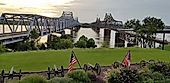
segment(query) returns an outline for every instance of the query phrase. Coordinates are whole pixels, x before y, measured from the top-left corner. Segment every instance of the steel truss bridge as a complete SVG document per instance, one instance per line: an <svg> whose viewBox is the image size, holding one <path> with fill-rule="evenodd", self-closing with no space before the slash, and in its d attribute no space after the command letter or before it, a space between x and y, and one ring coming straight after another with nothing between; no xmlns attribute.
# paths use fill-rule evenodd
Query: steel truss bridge
<svg viewBox="0 0 170 83"><path fill-rule="evenodd" d="M79 24L78 19L74 19L73 14L72 12L63 12L62 16L58 18L52 18L44 16L33 14L24 14L6 13L2 13L1 17L0 18L0 42L5 45L8 44L14 43L17 42L25 40L23 39L30 36L30 31L31 33L32 29L36 29L40 36L46 35L49 34L56 32L61 33L63 32L65 28L71 28L75 26L80 25L80 22Z"/></svg>

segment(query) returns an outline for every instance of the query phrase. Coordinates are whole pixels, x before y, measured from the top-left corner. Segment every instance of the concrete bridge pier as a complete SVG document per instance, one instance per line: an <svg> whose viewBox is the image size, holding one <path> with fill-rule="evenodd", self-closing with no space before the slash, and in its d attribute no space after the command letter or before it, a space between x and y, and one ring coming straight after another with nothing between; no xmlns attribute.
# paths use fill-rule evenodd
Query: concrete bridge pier
<svg viewBox="0 0 170 83"><path fill-rule="evenodd" d="M104 28L100 28L99 36L100 40L99 38L101 45L101 47L103 42L104 44ZM99 45L99 47L100 47L100 46Z"/></svg>
<svg viewBox="0 0 170 83"><path fill-rule="evenodd" d="M115 44L116 36L116 31L112 30L111 29L110 38L110 43L109 47L111 48L115 48Z"/></svg>
<svg viewBox="0 0 170 83"><path fill-rule="evenodd" d="M128 41L125 41L124 46L126 49L128 46Z"/></svg>

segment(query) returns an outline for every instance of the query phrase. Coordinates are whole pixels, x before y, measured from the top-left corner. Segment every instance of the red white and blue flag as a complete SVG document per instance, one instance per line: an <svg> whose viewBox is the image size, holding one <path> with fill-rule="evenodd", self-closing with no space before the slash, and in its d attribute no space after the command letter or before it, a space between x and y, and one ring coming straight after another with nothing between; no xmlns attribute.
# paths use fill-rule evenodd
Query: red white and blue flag
<svg viewBox="0 0 170 83"><path fill-rule="evenodd" d="M76 56L75 58L73 51L71 54L70 62L68 66L68 73L72 71L73 67L73 65L77 63L77 61Z"/></svg>
<svg viewBox="0 0 170 83"><path fill-rule="evenodd" d="M129 50L125 57L122 63L124 67L130 67L131 54Z"/></svg>

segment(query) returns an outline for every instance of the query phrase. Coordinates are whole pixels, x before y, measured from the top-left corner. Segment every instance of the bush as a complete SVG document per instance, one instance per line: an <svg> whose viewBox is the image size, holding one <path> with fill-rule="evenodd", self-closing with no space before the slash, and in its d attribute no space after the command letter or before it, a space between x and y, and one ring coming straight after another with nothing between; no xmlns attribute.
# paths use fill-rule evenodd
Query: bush
<svg viewBox="0 0 170 83"><path fill-rule="evenodd" d="M120 74L121 73L114 70L111 71L107 74L109 74L107 78L108 83L121 83L120 79L119 81Z"/></svg>
<svg viewBox="0 0 170 83"><path fill-rule="evenodd" d="M69 39L62 39L60 40L61 48L59 49L66 49L74 47L73 46L73 42Z"/></svg>
<svg viewBox="0 0 170 83"><path fill-rule="evenodd" d="M37 75L32 75L25 77L20 81L18 82L21 83L47 83L44 77Z"/></svg>
<svg viewBox="0 0 170 83"><path fill-rule="evenodd" d="M152 73L150 69L146 66L142 67L141 70L140 68L138 72L139 74L139 81L145 81L143 82L147 81L145 82L150 81L151 81L151 76L150 76Z"/></svg>
<svg viewBox="0 0 170 83"><path fill-rule="evenodd" d="M96 76L94 72L90 71L88 71L86 72L91 81L95 81L96 80Z"/></svg>
<svg viewBox="0 0 170 83"><path fill-rule="evenodd" d="M103 42L101 47L104 48L109 48L109 44L108 46L107 42Z"/></svg>
<svg viewBox="0 0 170 83"><path fill-rule="evenodd" d="M139 79L139 77L136 70L122 69L121 68L119 72L119 70L110 71L112 72L108 75L107 79L108 83L136 83Z"/></svg>
<svg viewBox="0 0 170 83"><path fill-rule="evenodd" d="M49 37L48 35L47 47L53 49L57 50L58 49L65 49L72 48L73 47L73 43L71 37L70 37L66 35L61 37L53 36L55 35L50 35Z"/></svg>
<svg viewBox="0 0 170 83"><path fill-rule="evenodd" d="M153 72L151 76L152 79L156 81L164 80L164 78L163 74L162 74L158 72Z"/></svg>
<svg viewBox="0 0 170 83"><path fill-rule="evenodd" d="M91 37L88 41L88 38L83 35L84 36L82 36L78 39L80 40L75 43L75 47L82 48L92 48L90 47L94 48L98 46L94 44L96 43L95 42Z"/></svg>
<svg viewBox="0 0 170 83"><path fill-rule="evenodd" d="M74 83L73 79L71 78L62 78L64 77L58 78L59 77L55 78L54 78L48 81L48 83Z"/></svg>
<svg viewBox="0 0 170 83"><path fill-rule="evenodd" d="M6 50L5 46L1 44L0 45L0 53L7 51Z"/></svg>
<svg viewBox="0 0 170 83"><path fill-rule="evenodd" d="M71 78L75 81L79 83L89 83L91 81L90 78L89 78L87 73L83 71L74 71L72 72L67 74L66 76L69 78Z"/></svg>
<svg viewBox="0 0 170 83"><path fill-rule="evenodd" d="M96 47L95 42L91 37L87 42L87 48L91 48L89 47L95 48Z"/></svg>
<svg viewBox="0 0 170 83"><path fill-rule="evenodd" d="M81 48L86 48L87 42L83 40L78 41L75 45L76 47Z"/></svg>

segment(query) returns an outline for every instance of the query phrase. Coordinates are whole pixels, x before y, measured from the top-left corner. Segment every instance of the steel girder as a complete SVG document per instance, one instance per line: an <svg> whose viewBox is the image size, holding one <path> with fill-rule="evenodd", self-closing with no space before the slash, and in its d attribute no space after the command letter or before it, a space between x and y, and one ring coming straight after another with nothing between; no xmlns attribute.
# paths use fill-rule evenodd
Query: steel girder
<svg viewBox="0 0 170 83"><path fill-rule="evenodd" d="M27 32L29 34L32 29L34 28L41 34L39 35L44 35L44 33L61 32L62 32L64 28L67 28L72 27L80 24L79 23L79 22L72 17L73 16L69 17L63 12L63 15L59 18L52 18L44 16L33 14L21 14L7 13L3 13L1 16L0 22L3 27L2 32L2 34L6 34L7 33L5 28L9 28L7 29L11 31L8 31L8 34L16 33L21 32Z"/></svg>

